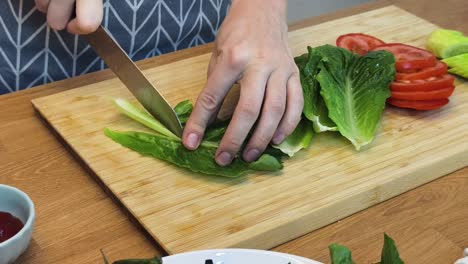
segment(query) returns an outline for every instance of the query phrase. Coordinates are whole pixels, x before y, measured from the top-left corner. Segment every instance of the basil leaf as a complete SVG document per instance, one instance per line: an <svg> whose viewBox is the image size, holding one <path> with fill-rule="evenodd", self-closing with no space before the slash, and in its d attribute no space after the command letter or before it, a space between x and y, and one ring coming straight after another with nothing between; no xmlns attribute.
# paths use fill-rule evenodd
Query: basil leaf
<svg viewBox="0 0 468 264"><path fill-rule="evenodd" d="M384 236L384 245L382 251L380 264L404 264L403 260L400 258L398 250L393 239L385 233Z"/></svg>
<svg viewBox="0 0 468 264"><path fill-rule="evenodd" d="M321 61L319 65L320 71L317 76L321 88L320 92L329 111L329 116L337 126L340 133L351 141L357 150L368 144L372 141L384 109L386 100L390 95L389 85L393 81L395 76L394 57L391 53L384 51L379 51L371 52L362 57L347 50L329 45L325 45L315 48L314 51L321 56Z"/></svg>
<svg viewBox="0 0 468 264"><path fill-rule="evenodd" d="M352 255L350 250L347 247L336 244L332 244L329 246L329 250L332 264L355 264L355 263L352 259Z"/></svg>
<svg viewBox="0 0 468 264"><path fill-rule="evenodd" d="M219 166L214 160L217 144L210 145L208 144L202 144L196 151L190 151L185 148L179 138L177 140L156 134L151 134L140 132L122 132L106 129L105 134L114 141L145 156L151 156L166 161L195 172L228 177L238 177L254 170L276 171L282 169L282 165L280 160L272 156L265 154L256 162L250 164L239 158L234 159L231 165L224 167Z"/></svg>

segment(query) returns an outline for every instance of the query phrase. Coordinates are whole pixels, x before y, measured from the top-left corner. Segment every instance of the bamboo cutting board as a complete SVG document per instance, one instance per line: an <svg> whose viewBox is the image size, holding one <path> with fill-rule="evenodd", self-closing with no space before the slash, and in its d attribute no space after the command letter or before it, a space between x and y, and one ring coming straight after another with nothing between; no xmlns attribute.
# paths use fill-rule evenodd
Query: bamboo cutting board
<svg viewBox="0 0 468 264"><path fill-rule="evenodd" d="M242 247L267 249L309 232L468 165L468 84L459 82L449 105L438 111L420 112L389 108L385 111L380 129L372 146L357 153L351 144L336 134L324 133L315 137L311 147L285 162L285 169L279 173L260 173L237 179L230 179L196 174L148 157L144 157L117 144L103 135L103 128L147 131L144 127L118 113L109 100L119 97L135 100L118 79L112 79L34 100L33 105L39 112L155 239L171 254L198 249L233 247ZM295 56L306 52L306 47L333 43L338 35L353 32L364 32L380 38L387 42L401 42L423 47L427 36L436 26L394 6L384 8L290 32L290 41ZM184 99L195 99L206 79L206 68L210 55L206 54L146 70L146 74L173 105Z"/></svg>

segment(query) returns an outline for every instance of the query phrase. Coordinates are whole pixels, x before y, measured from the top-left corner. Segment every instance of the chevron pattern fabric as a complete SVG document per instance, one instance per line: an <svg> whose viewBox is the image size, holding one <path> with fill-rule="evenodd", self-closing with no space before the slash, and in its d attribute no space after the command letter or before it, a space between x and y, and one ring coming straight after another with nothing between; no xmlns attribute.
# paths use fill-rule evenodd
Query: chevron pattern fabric
<svg viewBox="0 0 468 264"><path fill-rule="evenodd" d="M33 0L0 0L0 94L7 93L103 69L105 65L96 55L82 38L65 32L52 30L47 26L45 16L37 10ZM104 0L104 19L102 23L130 56L134 61L194 46L213 41L230 5L230 0Z"/></svg>

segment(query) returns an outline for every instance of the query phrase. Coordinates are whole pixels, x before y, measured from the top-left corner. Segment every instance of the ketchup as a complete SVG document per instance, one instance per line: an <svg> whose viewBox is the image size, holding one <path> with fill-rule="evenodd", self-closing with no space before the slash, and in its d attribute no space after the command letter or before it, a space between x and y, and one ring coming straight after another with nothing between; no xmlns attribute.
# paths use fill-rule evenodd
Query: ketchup
<svg viewBox="0 0 468 264"><path fill-rule="evenodd" d="M20 219L7 212L0 211L0 243L5 241L9 239L18 233L23 227L24 226Z"/></svg>

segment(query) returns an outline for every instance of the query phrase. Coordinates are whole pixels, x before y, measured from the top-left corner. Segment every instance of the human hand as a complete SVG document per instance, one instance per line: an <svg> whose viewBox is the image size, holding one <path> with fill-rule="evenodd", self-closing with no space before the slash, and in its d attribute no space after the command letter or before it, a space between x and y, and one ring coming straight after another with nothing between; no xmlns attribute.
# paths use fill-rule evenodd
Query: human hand
<svg viewBox="0 0 468 264"><path fill-rule="evenodd" d="M102 21L103 15L103 5L102 0L34 0L39 11L47 14L47 21L50 27L56 30L62 30L66 28L70 33L77 34L88 34L93 32L98 28ZM76 12L76 17L71 20L74 9Z"/></svg>
<svg viewBox="0 0 468 264"><path fill-rule="evenodd" d="M225 97L235 82L240 84L240 98L226 132L218 148L215 159L218 164L222 166L228 165L240 150L249 132L254 128L253 133L244 150L243 159L249 162L256 160L271 142L278 145L294 130L300 120L303 107L303 96L299 78L299 74L288 44L286 17L286 0L233 0L230 11L222 25L219 31L209 66L207 83L198 98L193 111L186 125L183 135L183 142L185 147L192 150L198 147L208 124L215 119Z"/></svg>

